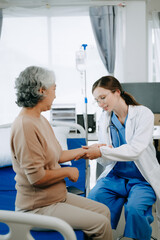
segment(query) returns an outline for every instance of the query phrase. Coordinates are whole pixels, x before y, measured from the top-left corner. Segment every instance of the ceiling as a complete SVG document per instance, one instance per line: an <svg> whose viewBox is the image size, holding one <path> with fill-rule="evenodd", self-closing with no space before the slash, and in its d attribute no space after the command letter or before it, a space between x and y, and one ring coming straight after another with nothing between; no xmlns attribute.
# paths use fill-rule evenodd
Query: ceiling
<svg viewBox="0 0 160 240"><path fill-rule="evenodd" d="M148 1L146 0L127 0L123 1L107 0L70 0L0 0L0 8L16 7L20 7L33 8L45 6L47 7L58 6L66 6L91 5L108 4L113 4L117 2L118 3L122 2L126 3L132 1Z"/></svg>

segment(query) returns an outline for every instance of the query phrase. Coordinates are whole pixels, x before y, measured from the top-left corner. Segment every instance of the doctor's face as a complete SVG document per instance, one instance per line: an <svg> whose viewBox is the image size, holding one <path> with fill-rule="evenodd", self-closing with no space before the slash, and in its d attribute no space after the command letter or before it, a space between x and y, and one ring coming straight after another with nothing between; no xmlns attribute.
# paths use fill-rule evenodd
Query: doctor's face
<svg viewBox="0 0 160 240"><path fill-rule="evenodd" d="M118 91L113 91L100 87L98 87L94 90L93 95L95 99L95 100L99 106L100 107L104 110L109 112L113 111L116 105L117 105L118 97L119 94Z"/></svg>

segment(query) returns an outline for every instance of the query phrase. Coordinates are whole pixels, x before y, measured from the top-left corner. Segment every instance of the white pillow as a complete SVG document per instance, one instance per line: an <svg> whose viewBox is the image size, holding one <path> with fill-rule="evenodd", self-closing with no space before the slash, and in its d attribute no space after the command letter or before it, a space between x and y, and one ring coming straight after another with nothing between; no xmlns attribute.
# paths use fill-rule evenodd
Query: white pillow
<svg viewBox="0 0 160 240"><path fill-rule="evenodd" d="M70 128L68 127L61 127L57 126L59 127L52 127L55 135L63 150L68 150L67 142L67 138L69 133Z"/></svg>
<svg viewBox="0 0 160 240"><path fill-rule="evenodd" d="M61 146L63 150L68 150L67 142L67 138L70 130L70 127L52 127L56 137ZM62 163L62 165L71 165L71 161L67 161L69 162Z"/></svg>
<svg viewBox="0 0 160 240"><path fill-rule="evenodd" d="M0 167L3 167L12 165L12 161L10 145L10 132L11 128L10 127L8 128L0 128Z"/></svg>

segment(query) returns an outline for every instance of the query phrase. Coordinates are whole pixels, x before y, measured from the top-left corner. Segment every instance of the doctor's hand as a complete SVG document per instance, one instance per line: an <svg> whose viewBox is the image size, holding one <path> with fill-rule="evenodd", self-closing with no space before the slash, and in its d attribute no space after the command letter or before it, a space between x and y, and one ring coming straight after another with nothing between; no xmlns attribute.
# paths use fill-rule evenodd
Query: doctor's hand
<svg viewBox="0 0 160 240"><path fill-rule="evenodd" d="M82 146L83 149L88 149L96 147L106 146L106 144L102 144L98 143L99 144L93 144L89 146Z"/></svg>
<svg viewBox="0 0 160 240"><path fill-rule="evenodd" d="M97 147L92 147L88 148L88 149L85 155L85 158L90 159L90 160L95 159L101 157L101 154L100 149L97 145Z"/></svg>
<svg viewBox="0 0 160 240"><path fill-rule="evenodd" d="M87 149L85 149L85 154L84 152L83 158L92 160L93 159L97 159L95 158L101 157L101 153L99 147L97 146L95 147L90 147ZM77 159L82 158L82 156L81 155L77 155L75 159L75 160L79 160Z"/></svg>

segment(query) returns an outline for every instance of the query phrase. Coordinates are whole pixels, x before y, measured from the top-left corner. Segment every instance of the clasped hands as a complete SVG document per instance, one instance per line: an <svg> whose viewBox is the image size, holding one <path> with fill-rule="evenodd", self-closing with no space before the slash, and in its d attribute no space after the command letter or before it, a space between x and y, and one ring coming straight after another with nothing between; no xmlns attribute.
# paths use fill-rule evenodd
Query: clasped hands
<svg viewBox="0 0 160 240"><path fill-rule="evenodd" d="M80 158L89 159L91 160L94 159L101 157L100 147L102 146L106 146L106 144L94 144L90 146L82 146L82 149L81 147L80 151L75 158L75 160L79 160Z"/></svg>

